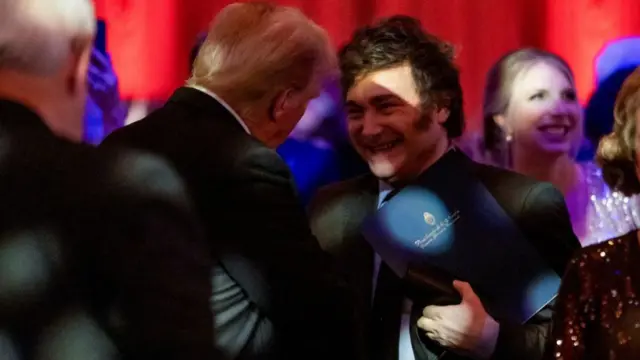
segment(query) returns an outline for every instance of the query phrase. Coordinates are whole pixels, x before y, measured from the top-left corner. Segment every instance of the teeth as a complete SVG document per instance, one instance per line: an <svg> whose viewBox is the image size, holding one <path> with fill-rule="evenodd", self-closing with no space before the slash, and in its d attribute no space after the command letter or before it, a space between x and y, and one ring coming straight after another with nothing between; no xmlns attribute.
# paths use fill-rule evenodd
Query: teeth
<svg viewBox="0 0 640 360"><path fill-rule="evenodd" d="M376 151L382 151L390 149L394 146L394 143L388 143L388 144L377 146L373 148Z"/></svg>
<svg viewBox="0 0 640 360"><path fill-rule="evenodd" d="M563 135L565 134L567 129L565 127L557 126L550 126L552 127L548 127L544 128L544 131L551 134L556 135Z"/></svg>

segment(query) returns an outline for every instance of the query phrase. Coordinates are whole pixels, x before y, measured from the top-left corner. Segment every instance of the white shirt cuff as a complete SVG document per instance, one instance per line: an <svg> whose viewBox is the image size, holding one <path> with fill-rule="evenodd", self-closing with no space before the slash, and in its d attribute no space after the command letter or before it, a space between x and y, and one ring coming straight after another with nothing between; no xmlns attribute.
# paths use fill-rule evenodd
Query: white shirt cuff
<svg viewBox="0 0 640 360"><path fill-rule="evenodd" d="M497 342L499 336L500 328L500 324L494 320L491 316L487 316L481 335L480 341L477 348L474 352L477 358L483 360L490 359L494 352Z"/></svg>

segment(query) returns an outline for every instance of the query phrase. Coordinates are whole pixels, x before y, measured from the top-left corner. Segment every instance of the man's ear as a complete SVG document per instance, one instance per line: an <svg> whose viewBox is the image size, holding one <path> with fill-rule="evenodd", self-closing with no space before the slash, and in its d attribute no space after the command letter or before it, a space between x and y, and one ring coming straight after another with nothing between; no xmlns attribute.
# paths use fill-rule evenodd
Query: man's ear
<svg viewBox="0 0 640 360"><path fill-rule="evenodd" d="M302 100L301 95L302 93L292 88L288 88L280 92L276 97L272 104L271 113L271 118L273 119L278 118L292 109L299 107L300 103L298 103Z"/></svg>
<svg viewBox="0 0 640 360"><path fill-rule="evenodd" d="M87 88L88 78L88 73L91 61L93 46L92 36L85 38L79 38L74 40L71 45L72 49L68 62L67 81L67 91L72 94L76 94L78 92L85 92Z"/></svg>
<svg viewBox="0 0 640 360"><path fill-rule="evenodd" d="M445 108L438 108L433 111L432 118L435 122L441 125L444 124L449 117L450 113L449 109Z"/></svg>
<svg viewBox="0 0 640 360"><path fill-rule="evenodd" d="M287 110L291 105L291 95L292 89L287 89L279 92L276 96L271 106L270 111L270 119L273 120L280 117L284 112L285 114Z"/></svg>

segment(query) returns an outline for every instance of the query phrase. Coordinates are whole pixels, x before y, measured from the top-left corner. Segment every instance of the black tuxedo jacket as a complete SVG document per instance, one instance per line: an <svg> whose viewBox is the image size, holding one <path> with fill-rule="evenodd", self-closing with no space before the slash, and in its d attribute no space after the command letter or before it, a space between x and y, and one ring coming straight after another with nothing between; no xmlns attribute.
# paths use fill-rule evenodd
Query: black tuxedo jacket
<svg viewBox="0 0 640 360"><path fill-rule="evenodd" d="M361 327L358 334L359 359L371 359L370 327L374 253L372 249L360 233L360 225L368 215L377 210L378 180L369 174L329 186L319 191L310 206L309 213L312 229L324 249L336 259L349 277L348 281L355 294L358 323ZM563 274L571 255L581 246L573 231L563 197L551 184L537 182L527 177L505 170L475 163L458 151L456 156L464 156L466 165L475 173L498 202L559 275ZM525 326L501 322L500 333L493 359L539 360L542 356L551 315L551 309L545 309ZM414 309L411 328L414 351L418 360L436 358L417 337L416 318L422 309ZM389 358L397 357L397 349L389 349Z"/></svg>
<svg viewBox="0 0 640 360"><path fill-rule="evenodd" d="M105 146L119 144L148 150L169 160L186 180L200 217L205 224L209 244L220 256L220 267L214 269L214 291L212 305L215 309L217 338L229 357L244 359L310 359L349 358L350 328L349 291L332 269L330 257L320 249L318 242L312 235L304 211L297 198L289 171L277 153L251 136L225 107L210 95L192 88L179 88L165 106L138 122L117 131L106 139Z"/></svg>
<svg viewBox="0 0 640 360"><path fill-rule="evenodd" d="M110 358L119 352L123 359L206 359L214 357L212 318L206 297L211 291L209 273L211 261L207 253L183 184L174 171L165 163L152 156L134 152L106 152L58 138L33 111L17 103L0 99L0 334L3 357L10 357L8 347L21 354L20 359L59 359Z"/></svg>

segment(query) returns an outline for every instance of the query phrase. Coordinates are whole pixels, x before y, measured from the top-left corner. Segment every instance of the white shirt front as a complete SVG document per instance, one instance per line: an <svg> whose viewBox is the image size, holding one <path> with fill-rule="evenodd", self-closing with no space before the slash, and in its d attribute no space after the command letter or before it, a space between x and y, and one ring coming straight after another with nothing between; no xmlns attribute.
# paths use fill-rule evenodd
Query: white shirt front
<svg viewBox="0 0 640 360"><path fill-rule="evenodd" d="M401 317L399 323L400 328L399 337L398 360L415 360L415 355L412 347L410 335L410 317L412 306L413 305L411 300L406 297L403 301ZM388 193L394 189L388 184L381 181L379 183L378 208L379 208L383 205L382 203ZM377 280L381 262L381 257L375 252L374 264L372 294L375 294Z"/></svg>
<svg viewBox="0 0 640 360"><path fill-rule="evenodd" d="M194 89L198 90L210 96L222 105L225 109L229 111L243 128L248 134L251 134L250 130L240 116L222 99L214 93L203 87L195 85L189 86Z"/></svg>

